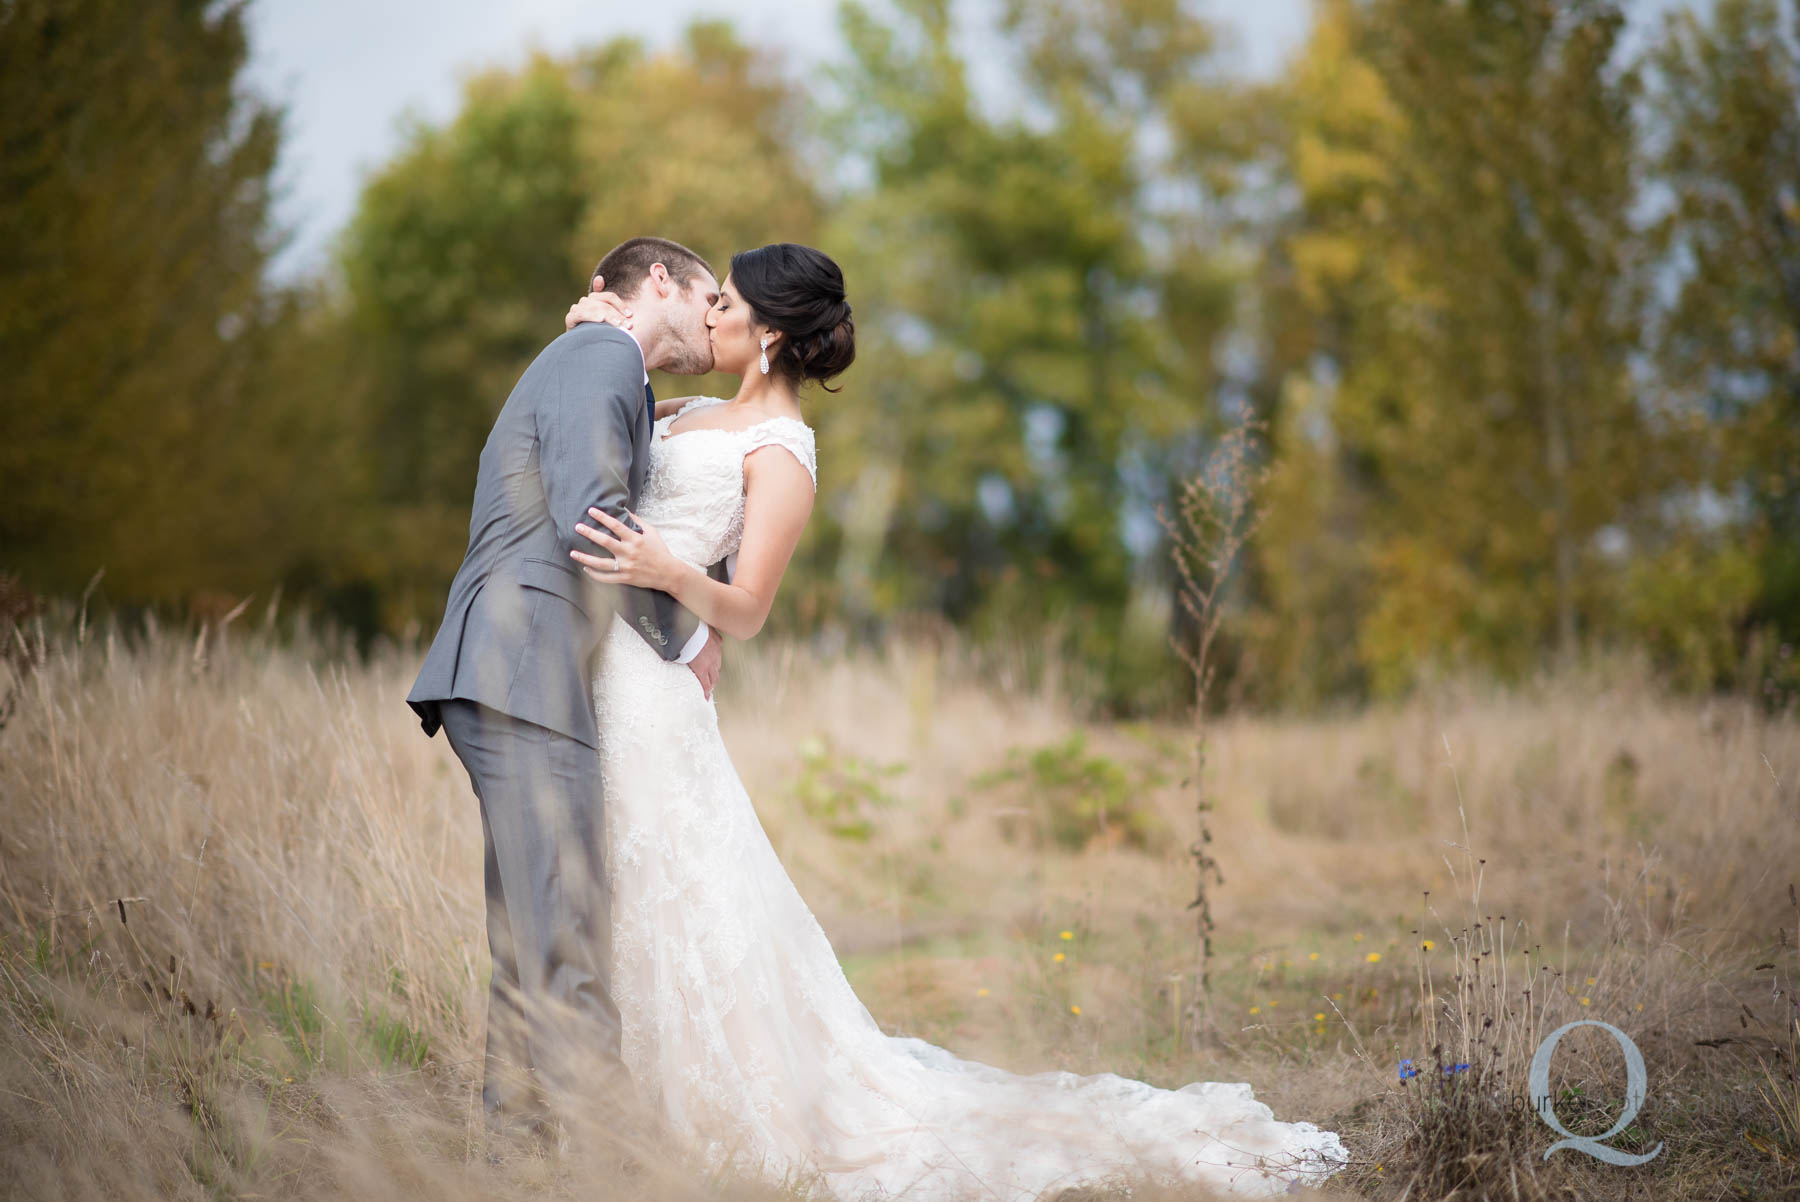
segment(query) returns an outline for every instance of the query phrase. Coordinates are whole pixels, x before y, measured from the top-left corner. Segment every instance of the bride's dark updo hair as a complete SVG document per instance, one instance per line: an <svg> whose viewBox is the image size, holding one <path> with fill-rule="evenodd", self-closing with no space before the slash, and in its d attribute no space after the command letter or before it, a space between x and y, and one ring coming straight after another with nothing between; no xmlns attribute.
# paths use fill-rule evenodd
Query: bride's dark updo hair
<svg viewBox="0 0 1800 1202"><path fill-rule="evenodd" d="M784 337L770 353L770 370L798 384L808 380L828 381L848 368L855 358L854 327L841 270L832 259L812 247L791 243L778 243L736 253L731 259L730 276L737 291L751 309L757 322L780 331Z"/></svg>

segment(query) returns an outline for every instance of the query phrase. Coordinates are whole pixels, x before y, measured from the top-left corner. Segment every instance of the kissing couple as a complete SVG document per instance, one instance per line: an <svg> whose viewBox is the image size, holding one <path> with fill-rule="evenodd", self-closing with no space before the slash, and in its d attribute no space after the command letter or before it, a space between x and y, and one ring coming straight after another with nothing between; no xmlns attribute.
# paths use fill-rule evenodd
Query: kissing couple
<svg viewBox="0 0 1800 1202"><path fill-rule="evenodd" d="M735 253L722 285L705 259L673 241L640 236L607 252L562 333L531 362L501 409L478 461L467 554L452 584L444 618L408 700L430 735L441 726L472 783L482 819L491 979L482 1098L490 1116L599 1110L628 1101L709 1164L778 1180L813 1179L833 1197L1028 1198L1130 1175L1263 1196L1323 1180L1348 1159L1339 1137L1308 1122L1280 1123L1245 1083L1199 1082L1168 1091L1112 1074L1012 1074L882 1030L847 982L827 938L781 864L725 749L711 695L721 667L721 638L749 639L760 631L814 504L818 464L801 388L833 379L853 363L855 332L841 269L820 250L785 242ZM648 369L695 375L717 370L741 378L735 396L655 400Z"/></svg>

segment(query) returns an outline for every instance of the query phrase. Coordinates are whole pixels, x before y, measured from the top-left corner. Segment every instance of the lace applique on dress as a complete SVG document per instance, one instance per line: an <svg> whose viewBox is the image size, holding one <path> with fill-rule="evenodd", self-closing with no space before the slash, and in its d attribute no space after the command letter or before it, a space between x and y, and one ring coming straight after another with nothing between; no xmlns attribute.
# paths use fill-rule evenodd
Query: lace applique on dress
<svg viewBox="0 0 1800 1202"><path fill-rule="evenodd" d="M903 1194L932 1199L972 1197L1022 1202L1050 1191L1132 1173L1196 1183L1235 1193L1273 1194L1329 1176L1348 1158L1338 1136L1306 1122L1279 1122L1245 1083L1202 1082L1167 1091L1111 1074L1020 1076L964 1059L920 1040L886 1036L849 986L826 936L778 860L727 753L712 705L686 666L665 662L622 620L614 620L595 681L614 945L610 984L622 1023L622 1056L636 1083L672 1129L695 1142L712 1161L775 1177L817 1174L831 1194L848 1202ZM668 436L668 418L658 424L639 512L681 558L702 567L736 550L743 531L743 456L768 445L784 446L817 477L813 434L802 422L782 418L740 430L697 429Z"/></svg>
<svg viewBox="0 0 1800 1202"><path fill-rule="evenodd" d="M670 432L676 414L655 423L645 483L635 512L658 529L674 555L703 569L737 551L743 532L744 501L743 458L752 451L774 444L787 448L806 466L816 485L816 455L813 431L797 418L773 418L738 430L709 427ZM698 398L682 408L681 415L728 402L720 398Z"/></svg>

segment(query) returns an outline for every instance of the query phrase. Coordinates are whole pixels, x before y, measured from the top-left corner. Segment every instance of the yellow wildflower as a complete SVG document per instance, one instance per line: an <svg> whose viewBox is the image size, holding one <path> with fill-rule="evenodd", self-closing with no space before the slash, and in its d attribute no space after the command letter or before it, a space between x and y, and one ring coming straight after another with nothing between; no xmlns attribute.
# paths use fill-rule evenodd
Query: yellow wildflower
<svg viewBox="0 0 1800 1202"><path fill-rule="evenodd" d="M1073 932L1068 930L1063 930L1058 933L1061 940L1070 941L1074 938Z"/></svg>
<svg viewBox="0 0 1800 1202"><path fill-rule="evenodd" d="M1311 961L1317 961L1319 958L1319 954L1317 951L1309 953L1308 958Z"/></svg>
<svg viewBox="0 0 1800 1202"><path fill-rule="evenodd" d="M1579 997L1579 1002L1581 1006L1586 1007L1590 1005L1590 998L1586 996Z"/></svg>
<svg viewBox="0 0 1800 1202"><path fill-rule="evenodd" d="M1597 983L1597 979L1591 976L1586 978L1586 984L1591 987Z"/></svg>
<svg viewBox="0 0 1800 1202"><path fill-rule="evenodd" d="M1364 936L1362 932L1357 932L1353 934L1353 942L1360 942L1363 940Z"/></svg>
<svg viewBox="0 0 1800 1202"><path fill-rule="evenodd" d="M1317 1012L1314 1016L1315 1021L1320 1022L1324 1022L1326 1015L1322 1012Z"/></svg>
<svg viewBox="0 0 1800 1202"><path fill-rule="evenodd" d="M1053 961L1058 963L1063 962L1066 958L1065 953L1058 951L1053 956Z"/></svg>
<svg viewBox="0 0 1800 1202"><path fill-rule="evenodd" d="M983 987L977 990L977 997L986 997L990 995L990 989Z"/></svg>
<svg viewBox="0 0 1800 1202"><path fill-rule="evenodd" d="M1070 1010L1071 1014L1077 1016L1081 1015L1081 1008L1077 1005L1071 1005Z"/></svg>
<svg viewBox="0 0 1800 1202"><path fill-rule="evenodd" d="M1381 959L1381 953L1377 952L1371 952L1366 955L1366 961L1371 964L1378 963Z"/></svg>
<svg viewBox="0 0 1800 1202"><path fill-rule="evenodd" d="M1253 1006L1249 1008L1249 1012L1251 1015L1255 1015L1259 1014L1261 1010L1260 1006Z"/></svg>
<svg viewBox="0 0 1800 1202"><path fill-rule="evenodd" d="M1421 946L1423 950L1429 951L1434 949L1434 940L1426 939L1422 941Z"/></svg>

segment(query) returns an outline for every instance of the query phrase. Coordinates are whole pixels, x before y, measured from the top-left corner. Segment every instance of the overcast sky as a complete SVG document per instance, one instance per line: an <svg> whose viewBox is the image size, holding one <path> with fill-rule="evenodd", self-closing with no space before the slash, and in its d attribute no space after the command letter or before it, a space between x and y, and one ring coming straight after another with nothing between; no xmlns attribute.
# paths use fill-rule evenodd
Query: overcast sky
<svg viewBox="0 0 1800 1202"><path fill-rule="evenodd" d="M463 78L474 69L517 63L534 48L559 53L628 33L656 46L673 44L687 24L698 18L728 18L751 45L778 46L797 68L841 55L836 29L837 0L269 0L257 0L252 8L252 84L289 109L286 146L277 177L285 193L277 217L294 231L294 242L275 266L280 275L300 274L316 266L353 209L361 180L397 150L402 117L409 112L433 124L453 116ZM1306 28L1307 0L1214 0L1203 8L1222 21L1250 73L1268 75L1296 47ZM969 40L979 44L981 0L963 0L958 10L971 14Z"/></svg>

